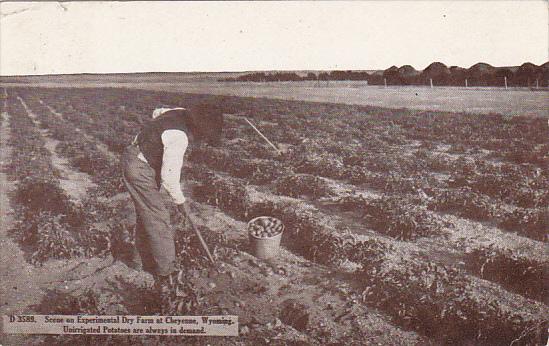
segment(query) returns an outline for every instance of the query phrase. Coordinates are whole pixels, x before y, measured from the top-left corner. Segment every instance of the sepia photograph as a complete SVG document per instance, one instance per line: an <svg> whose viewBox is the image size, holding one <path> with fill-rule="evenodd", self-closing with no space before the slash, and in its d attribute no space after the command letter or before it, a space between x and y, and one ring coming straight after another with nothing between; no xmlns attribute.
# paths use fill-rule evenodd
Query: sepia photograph
<svg viewBox="0 0 549 346"><path fill-rule="evenodd" d="M0 1L0 345L291 345L549 346L549 1L541 0L517 1Z"/></svg>

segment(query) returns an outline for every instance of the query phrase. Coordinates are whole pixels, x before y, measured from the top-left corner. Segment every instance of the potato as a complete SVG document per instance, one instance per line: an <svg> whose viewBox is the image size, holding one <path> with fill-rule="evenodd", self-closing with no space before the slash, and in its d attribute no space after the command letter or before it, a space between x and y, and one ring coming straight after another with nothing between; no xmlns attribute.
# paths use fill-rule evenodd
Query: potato
<svg viewBox="0 0 549 346"><path fill-rule="evenodd" d="M272 217L262 217L249 224L248 227L249 232L254 236L260 238L268 238L273 237L279 234L283 229L283 225L281 221L276 218Z"/></svg>

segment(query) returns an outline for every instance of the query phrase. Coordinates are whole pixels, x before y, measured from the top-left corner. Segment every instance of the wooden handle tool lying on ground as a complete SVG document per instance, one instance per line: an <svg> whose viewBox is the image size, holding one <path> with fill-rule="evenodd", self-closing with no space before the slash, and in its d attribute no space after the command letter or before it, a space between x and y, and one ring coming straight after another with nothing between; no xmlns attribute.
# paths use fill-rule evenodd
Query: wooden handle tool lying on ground
<svg viewBox="0 0 549 346"><path fill-rule="evenodd" d="M197 236L211 263L215 266L216 263L209 249L200 232L196 226L195 228L195 226L191 219L190 212L187 205L186 204L182 205L186 215L186 221L190 226L190 228L194 231Z"/></svg>
<svg viewBox="0 0 549 346"><path fill-rule="evenodd" d="M269 139L265 136L251 123L247 117L244 117L245 121L264 139L279 155L282 155L282 153Z"/></svg>

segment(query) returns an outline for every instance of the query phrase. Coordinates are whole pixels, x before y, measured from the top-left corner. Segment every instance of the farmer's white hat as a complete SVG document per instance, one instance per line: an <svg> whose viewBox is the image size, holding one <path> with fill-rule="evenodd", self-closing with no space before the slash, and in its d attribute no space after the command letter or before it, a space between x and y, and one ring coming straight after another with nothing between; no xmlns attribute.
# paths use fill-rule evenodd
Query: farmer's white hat
<svg viewBox="0 0 549 346"><path fill-rule="evenodd" d="M177 107L173 108L163 107L159 107L154 110L152 114L152 118L155 119L159 116L169 111L174 110L184 110L187 108Z"/></svg>

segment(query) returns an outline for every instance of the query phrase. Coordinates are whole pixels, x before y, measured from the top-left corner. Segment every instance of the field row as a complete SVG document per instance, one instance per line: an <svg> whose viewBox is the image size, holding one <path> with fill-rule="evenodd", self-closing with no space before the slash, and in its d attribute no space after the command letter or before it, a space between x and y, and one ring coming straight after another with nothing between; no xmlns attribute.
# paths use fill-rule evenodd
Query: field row
<svg viewBox="0 0 549 346"><path fill-rule="evenodd" d="M243 105L244 110L237 110L233 98L222 98L226 112L251 114L261 124L261 128L274 142L291 145L294 153L301 154L302 170L312 169L324 174L354 178L360 184L361 175L356 167L364 168L373 173L390 172L414 179L431 171L450 174L449 181L460 183L471 181L471 187L475 190L521 207L534 207L546 205L549 200L547 173L539 168L547 163L544 147L548 143L542 120L515 117L508 124L499 117L485 116L479 119L474 117L434 114L421 114L405 117L392 111L376 112L374 116L362 110L359 114L349 113L349 109L340 110L337 105L314 104L315 114L302 114L304 110L287 109L288 103L270 100L273 104L253 112L246 112L246 108L254 108L255 101L251 100ZM430 127L439 127L444 130L461 128L470 135L478 136L478 140L485 142L495 136L484 132L489 129L503 131L497 136L513 138L522 143L532 142L538 149L518 148L521 158L528 154L535 155L539 165L492 164L481 155L476 159L470 157L470 151L453 155L467 159L450 160L448 155L435 155L432 149L443 143L442 139L399 139L404 126L419 126L430 134L438 132ZM105 142L115 151L121 151L125 145L124 138L111 137L112 131L122 132L126 129L138 130L143 117L143 110L152 109L163 98L167 104L189 104L186 96L176 95L147 93L130 104L120 104L115 101L125 96L126 91L115 90L122 95L106 95L103 114L96 114L86 106L96 91L78 90L61 99L57 98L48 99L48 105L79 118L83 113L93 121L104 117L117 120L103 134ZM238 153L240 157L270 158L265 146L258 145L252 141L247 141ZM238 140L255 135L251 130L241 126L230 126L226 138ZM230 124L245 124L242 118L233 117ZM315 128L314 137L305 136L306 128ZM495 151L510 147L506 144L490 148ZM310 161L321 161L314 167L307 166ZM450 133L444 132L439 135L445 139ZM199 97L194 97L191 102L201 101ZM341 171L346 165L348 172ZM41 97L49 98L47 93ZM405 153L412 150L411 155Z"/></svg>
<svg viewBox="0 0 549 346"><path fill-rule="evenodd" d="M364 195L354 193L337 200L340 210L351 210L361 215L363 221L370 227L384 234L400 239L413 239L419 236L430 236L440 234L447 225L438 218L429 213L427 209L443 210L447 211L460 206L459 201L455 199L455 195L450 195L452 205L447 202L443 203L439 200L431 200L427 207L418 206L412 197L412 203L405 203L400 196L389 196L382 198L365 199ZM191 161L198 162L220 171L227 171L236 177L246 178L255 183L265 183L275 178L271 176L259 181L253 179L261 167L265 167L265 172L276 172L282 175L282 169L268 170L270 161L264 160L263 166L257 164L257 160L248 163L244 160L231 160L228 154L223 151L210 148L206 150L195 150L191 156ZM298 197L338 197L338 193L322 179L315 176L303 174L296 175L291 172L278 177L274 184L273 192ZM501 256L509 263L516 263L534 264L526 267L531 269L522 272L523 277L539 283L522 291L537 293L528 295L540 298L543 293L542 286L542 266L533 259L513 258L512 260L507 256ZM526 225L541 233L543 226L538 215L537 227L535 221ZM497 281L505 283L514 283L515 276L499 276ZM466 215L468 209L463 208L470 195L465 194L463 198L460 213ZM89 129L94 134L99 135L103 132L94 129L94 123L91 123ZM474 272L481 273L480 267L484 261L477 260L478 266L474 267ZM448 202L448 194L443 191L438 193ZM524 220L517 212L512 215ZM471 210L476 211L474 203ZM505 249L497 252L504 253ZM126 129L126 133L132 129ZM480 248L476 253L484 249Z"/></svg>
<svg viewBox="0 0 549 346"><path fill-rule="evenodd" d="M191 157L194 163L185 173L199 182L202 187L200 195L208 197L207 201L243 221L255 215L266 214L280 216L292 231L287 245L291 250L322 263L332 264L349 260L358 264L364 279L364 302L375 304L391 315L400 324L420 330L423 333L450 342L459 336L444 327L452 324L458 327L456 333L465 333L471 340L499 340L509 342L526 330L531 330L521 340L535 340L537 337L533 331L543 324L543 308L536 304L522 303L528 310L523 315L511 313L508 299L498 299L500 305L476 288L479 282L459 271L427 261L419 261L408 254L402 262L397 255L401 252L391 250L395 243L378 237L362 238L338 229L330 220L331 218L314 207L299 200L277 197L271 193L275 188L277 193L291 194L297 191L283 192L289 184L310 188L305 194L320 198L338 195L316 175L301 175L307 177L301 182L292 173L297 170L293 167L266 155L261 159L253 157L243 161L242 167L231 167L228 160L219 161L217 155L213 161L197 159L204 154L215 152L211 147L205 152L193 151ZM342 201L341 208L368 210L364 220L377 231L385 231L395 238L412 239L416 236L430 235L429 231L440 227L424 216L431 214L414 204L400 203L396 196L388 195L385 199L359 198L359 195ZM55 108L63 116L60 119L38 100L26 101L45 117L44 122L57 129L61 137L64 117L92 136L104 142L112 150L120 152L123 139L128 143L139 128L139 122L120 121L105 114L99 118ZM481 249L472 255L479 262L471 261L474 270L497 281L505 281L506 278L495 278L492 263L506 263L511 268L521 265L512 253L500 255L501 252L493 248L491 252ZM259 178L253 182L262 186L259 188L248 187L241 180L209 173L214 162L221 166L215 170L228 171L235 176L243 175L246 178L247 170ZM543 294L543 284L539 284L539 268L524 275L534 278L534 291L521 293L538 297ZM403 223L398 216L406 215L410 224ZM266 178L261 175L276 171L275 175ZM375 221L382 217L395 223ZM198 163L209 163L210 169ZM98 152L97 148L82 148ZM44 99L45 104L51 105L50 100ZM274 185L267 183L276 178ZM410 228L412 233L401 232ZM429 234L421 234L424 228ZM436 335L444 329L444 335ZM33 99L25 94L24 99ZM409 290L410 284L416 289Z"/></svg>
<svg viewBox="0 0 549 346"><path fill-rule="evenodd" d="M253 183L262 184L279 177L290 170L338 179L389 193L410 193L425 192L437 200L430 204L445 212L459 212L462 216L481 221L494 221L503 228L521 233L532 238L543 240L546 235L546 211L541 208L549 203L548 179L538 169L508 164L498 166L479 160L460 160L448 162L424 150L417 151L415 155L408 157L395 150L371 155L360 155L358 150L339 147L339 154L329 153L330 142L321 145L315 142L296 145L284 160L274 159L265 147L251 141L237 140L251 135L242 132L241 127L231 126L229 131L236 139L231 144L231 152L214 152L209 149L198 151L195 156L212 163L238 177L250 179ZM88 121L99 139L103 141L115 152L121 152L140 125L134 121L121 121L107 113L104 120L94 119L98 116L82 117L80 113L63 110L63 114L77 122ZM447 179L441 180L434 177L432 172L437 170L450 173ZM514 203L518 208L501 208L501 203ZM433 186L443 189L432 195ZM232 154L244 159L237 161L231 159ZM455 190L444 191L447 187Z"/></svg>
<svg viewBox="0 0 549 346"><path fill-rule="evenodd" d="M108 94L102 89L30 89L39 92L42 98L50 98L67 111L73 111L93 117L95 110L90 108L100 97L102 112L122 120L132 122L140 121L152 108L161 104L176 105L189 105L204 101L222 105L226 113L245 114L255 119L270 122L276 125L276 132L272 134L283 143L285 138L291 138L288 143L295 142L304 139L304 133L300 131L303 126L315 127L319 134L325 133L332 138L338 138L344 142L358 141L364 150L386 144L408 142L412 140L420 140L426 143L437 142L458 146L455 151L472 150L478 148L493 150L497 157L504 159L506 154L517 153L515 159L509 156L510 162L527 162L531 157L533 163L547 163L547 125L544 119L518 116L510 118L498 115L457 114L440 112L416 111L323 103L311 103L223 96L182 94L150 91L118 89L110 89ZM55 96L60 93L65 94L62 99Z"/></svg>
<svg viewBox="0 0 549 346"><path fill-rule="evenodd" d="M74 136L74 127L54 114L41 107L41 103L29 101L35 108L28 106L26 100L9 97L8 112L16 121L12 122L13 137L10 143L15 150L9 167L19 167L25 171L14 171L12 178L18 183L13 201L18 211L19 219L12 232L16 239L30 251L31 262L39 264L51 259L64 259L74 257L84 257L112 255L115 259L130 260L130 243L133 243L133 226L129 224L123 212L127 203L127 198L118 203L109 200L124 189L121 184L121 174L112 158L108 157L98 149L96 144L82 137ZM85 199L75 200L60 186L58 176L64 175L52 166L52 155L57 155L68 160L72 168L90 176L98 185L88 190ZM177 231L175 240L179 266L190 268L204 265L207 261L200 251L197 241L190 232ZM204 232L206 240L213 245L212 252L217 255L217 247L224 243L222 235ZM180 300L175 299L166 305L168 314L182 313L177 309ZM44 141L58 140L54 154L44 148ZM38 165L34 160L26 161L20 159L29 155L41 158ZM47 174L40 175L40 165L45 166L44 170ZM43 149L43 155L38 156L36 149ZM174 219L177 228L183 228L182 224L177 225L178 221ZM33 136L23 137L24 132ZM47 129L42 134L40 128ZM171 216L176 216L174 208ZM89 165L82 165L83 160Z"/></svg>
<svg viewBox="0 0 549 346"><path fill-rule="evenodd" d="M429 261L419 260L414 255L395 243L389 242L376 237L356 236L334 225L334 217L326 215L312 207L294 199L278 197L258 191L241 181L221 176L211 176L204 184L200 196L208 196L208 201L241 221L260 215L273 215L282 219L289 230L284 246L313 260L332 265L350 260L360 266L354 274L363 278L364 298L366 302L375 304L388 313L400 324L419 328L422 333L455 331L456 335L451 334L434 336L440 337L449 342L460 335L467 335L473 339L482 340L489 335L492 341L496 340L497 328L503 328L513 334L513 328L523 329L510 320L530 324L521 317L515 316L509 311L520 311L505 304L513 305L521 299L515 296L514 303L507 300L503 291L499 292L491 285L470 277L455 269ZM522 302L521 308L537 306L543 311L543 305ZM535 318L531 327L544 320ZM543 284L539 277L535 280L538 286ZM446 323L453 324L453 329L445 328ZM493 294L499 298L490 303ZM491 323L499 325L492 330ZM470 323L475 323L475 328L471 329ZM424 324L419 321L429 321Z"/></svg>
<svg viewBox="0 0 549 346"><path fill-rule="evenodd" d="M111 244L108 232L94 228L92 219L88 213L84 212L84 206L73 200L60 184L61 172L52 165L51 154L45 147L44 139L18 99L10 97L7 101L7 113L9 114L12 132L9 144L14 148L8 167L11 179L16 181L13 199L15 204L17 219L13 232L19 242L27 248L31 262L40 263L50 258L67 258L77 256L90 256L102 254L109 250Z"/></svg>
<svg viewBox="0 0 549 346"><path fill-rule="evenodd" d="M100 142L87 143L87 140L79 136L74 136L75 126L64 120L54 113L47 112L41 107L42 103L29 100L19 100L13 96L15 104L22 107L10 109L10 113L25 120L30 120L29 115L36 116L36 121L27 122L27 126L31 124L45 127L47 122L47 132L42 134L42 139L48 141L54 138L69 142L65 145L78 145L75 141L79 141L96 146L87 145L86 150L93 151L95 155L101 156ZM176 249L178 256L178 264L188 271L194 268L203 269L206 265L206 260L200 251L200 247L192 233L182 231L183 226L176 221ZM197 313L200 304L198 300L205 298L197 296L195 292L186 284L182 286L181 282L188 282L189 278L185 277L180 283L173 287L173 291L165 305L164 314L190 314ZM104 208L111 208L111 216L96 210L97 205L87 206L86 211L90 213L82 216L82 220L95 216L99 218L109 218L109 223L121 221L119 214L123 214L124 206L112 202L107 202L106 196L112 197L112 194L102 189L98 180L98 188L91 192L100 204L104 203ZM99 298L90 292L87 297L66 297L73 300L60 301L59 306L55 306L55 311L62 313L88 313L95 314L102 313L97 308ZM227 261L227 254L234 253L234 238L229 244L221 232L213 232L209 229L202 229L203 233L215 256L220 260ZM97 169L89 172L90 175L103 176L106 186L113 185L112 180L118 179L118 175L114 176L107 175L110 171L101 164ZM61 150L59 154L68 159L74 169L85 170L86 166L82 168L74 158L79 155L74 151ZM50 248L43 260L51 258L62 258L83 255L78 253L62 254L58 257L57 248ZM112 229L110 236L115 240L129 231L124 224L119 224L116 229ZM110 249L114 255L124 255L124 251L127 247L128 239L121 239L121 247ZM239 278L240 284L252 290L257 289L257 284L245 278ZM97 232L93 229L78 229L77 231L86 233L89 237ZM29 201L14 201L19 206L26 206ZM147 289L141 288L145 295L152 295ZM29 131L38 131L36 126L25 129ZM369 310L365 307L358 310L370 314ZM43 236L40 226L37 230L38 236ZM215 304L210 302L207 308L211 309ZM366 331L356 331L358 337ZM186 299L181 297L181 292L185 292ZM326 302L319 307L326 309ZM127 197L124 197L123 204L127 203ZM59 142L58 147L66 143ZM313 331L312 337L319 331ZM323 293L320 288L315 291ZM149 314L155 312L147 310ZM21 231L15 228L14 232ZM17 143L12 144L17 148ZM245 291L239 294L247 294ZM241 264L242 270L245 265ZM321 335L315 337L326 337Z"/></svg>

